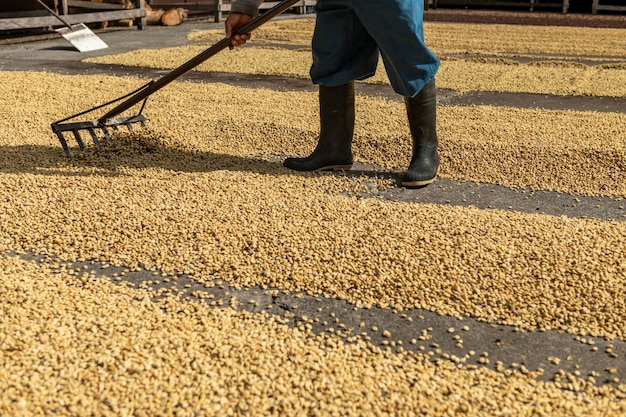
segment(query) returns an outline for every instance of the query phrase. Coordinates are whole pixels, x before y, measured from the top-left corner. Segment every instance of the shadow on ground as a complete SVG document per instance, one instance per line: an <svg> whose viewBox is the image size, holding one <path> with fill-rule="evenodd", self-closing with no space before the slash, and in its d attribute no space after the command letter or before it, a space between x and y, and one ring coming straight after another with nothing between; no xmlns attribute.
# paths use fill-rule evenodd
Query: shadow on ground
<svg viewBox="0 0 626 417"><path fill-rule="evenodd" d="M179 173L205 173L219 171L248 172L262 175L279 176L301 176L303 181L314 175L345 175L351 177L363 177L364 181L384 179L391 180L392 184L387 190L376 187L362 193L361 198L377 198L383 200L503 210L538 214L607 220L626 221L626 211L623 199L598 196L583 196L551 191L526 188L511 189L500 185L440 177L435 183L427 187L416 189L405 189L399 185L402 172L388 170L368 164L356 162L351 170L346 172L302 173L289 170L282 166L283 156L246 157L208 152L179 149L167 145L158 138L128 134L107 142L99 148L89 148L84 152L76 152L72 158L67 158L60 146L25 145L0 147L0 173L11 174L28 174L73 177L87 177L95 175L106 177L119 177L129 175L124 169L145 169L152 168Z"/></svg>
<svg viewBox="0 0 626 417"><path fill-rule="evenodd" d="M127 175L121 168L141 169L152 168L176 172L195 173L229 170L269 175L291 175L310 176L316 174L291 171L282 166L282 156L267 158L245 157L227 154L179 149L166 145L159 139L129 134L107 141L99 147L89 147L83 152L76 150L70 158L66 157L61 147L33 145L5 146L0 148L0 172L4 173L73 176L88 176L96 174L106 176L122 176ZM379 170L360 164L360 168L350 171L346 175L396 178L397 173L384 173Z"/></svg>

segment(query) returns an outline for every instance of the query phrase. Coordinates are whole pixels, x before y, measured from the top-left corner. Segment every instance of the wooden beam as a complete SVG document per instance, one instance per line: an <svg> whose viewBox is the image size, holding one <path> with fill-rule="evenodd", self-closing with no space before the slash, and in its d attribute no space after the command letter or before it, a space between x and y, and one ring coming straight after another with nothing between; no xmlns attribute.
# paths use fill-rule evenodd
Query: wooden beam
<svg viewBox="0 0 626 417"><path fill-rule="evenodd" d="M0 19L11 18L37 17L42 16L49 16L49 13L44 10L32 10L30 11L22 11L4 12L0 12Z"/></svg>
<svg viewBox="0 0 626 417"><path fill-rule="evenodd" d="M139 17L139 23L138 27L141 31L147 28L147 19L146 4L146 0L139 0L139 5L138 3L139 8L143 13L143 15Z"/></svg>
<svg viewBox="0 0 626 417"><path fill-rule="evenodd" d="M594 0L592 6L592 14L595 15L599 10L614 11L626 11L626 6L610 5L601 5L599 0Z"/></svg>
<svg viewBox="0 0 626 417"><path fill-rule="evenodd" d="M478 6L495 8L504 7L516 7L514 8L528 7L530 11L536 8L544 7L545 8L552 7L566 10L564 4L569 2L569 0L562 0L545 2L542 0L437 0L438 5L447 6Z"/></svg>
<svg viewBox="0 0 626 417"><path fill-rule="evenodd" d="M80 0L67 0L67 5L70 7L75 7L88 9L105 10L123 10L127 8L120 4L95 2Z"/></svg>
<svg viewBox="0 0 626 417"><path fill-rule="evenodd" d="M141 18L145 18L146 13L145 9L138 8L116 11L73 14L63 16L66 21L71 24L101 22L111 20L117 20ZM0 30L10 30L54 26L58 27L63 26L59 20L53 16L40 16L42 17L19 18L0 19Z"/></svg>

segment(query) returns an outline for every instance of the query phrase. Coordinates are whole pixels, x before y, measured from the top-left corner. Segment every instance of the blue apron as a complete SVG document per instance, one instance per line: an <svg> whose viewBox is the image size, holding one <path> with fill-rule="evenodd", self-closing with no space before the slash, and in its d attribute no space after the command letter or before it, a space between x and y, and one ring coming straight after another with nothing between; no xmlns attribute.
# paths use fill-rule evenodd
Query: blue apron
<svg viewBox="0 0 626 417"><path fill-rule="evenodd" d="M354 80L362 80L374 75L377 67L379 54L382 57L388 77L394 90L402 96L413 97L419 93L424 85L434 80L440 61L424 44L423 15L423 0L318 0L316 6L316 24L312 41L313 61L310 73L313 83L331 87L341 85Z"/></svg>

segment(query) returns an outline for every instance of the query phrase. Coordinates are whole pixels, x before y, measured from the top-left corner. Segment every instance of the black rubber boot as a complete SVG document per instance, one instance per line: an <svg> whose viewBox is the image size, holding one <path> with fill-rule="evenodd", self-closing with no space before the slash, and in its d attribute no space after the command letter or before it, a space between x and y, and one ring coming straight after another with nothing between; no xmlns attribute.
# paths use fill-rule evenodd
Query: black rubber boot
<svg viewBox="0 0 626 417"><path fill-rule="evenodd" d="M287 158L283 164L287 168L298 171L346 170L351 168L353 161L353 157L351 148L354 129L355 116L354 93L354 83L351 82L340 86L332 87L319 86L320 126L320 133L317 146L310 156L303 158Z"/></svg>
<svg viewBox="0 0 626 417"><path fill-rule="evenodd" d="M412 159L409 167L401 181L401 185L405 187L422 187L435 181L439 165L439 157L437 151L437 146L438 142L436 130L436 92L435 83L434 81L425 85L418 95L412 98L405 97L405 102L410 129L413 141Z"/></svg>

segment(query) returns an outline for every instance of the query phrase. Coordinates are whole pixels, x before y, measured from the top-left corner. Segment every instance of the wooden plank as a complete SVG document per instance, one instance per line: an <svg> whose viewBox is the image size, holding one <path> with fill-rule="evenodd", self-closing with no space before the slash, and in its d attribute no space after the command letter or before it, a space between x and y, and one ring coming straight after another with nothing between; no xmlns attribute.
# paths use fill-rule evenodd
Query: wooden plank
<svg viewBox="0 0 626 417"><path fill-rule="evenodd" d="M217 0L192 1L189 2L184 0L179 0L178 2L170 0L150 0L149 3L151 7L155 8L158 6L166 5L174 3L180 3L182 4L187 3L191 4L206 3L213 3L213 4L217 3Z"/></svg>
<svg viewBox="0 0 626 417"><path fill-rule="evenodd" d="M12 18L0 19L0 30L13 30L18 29L37 28L51 26L62 26L61 22L54 17L50 16L42 16L40 17L34 17ZM68 18L65 15L64 18Z"/></svg>
<svg viewBox="0 0 626 417"><path fill-rule="evenodd" d="M9 14L13 13L18 14L16 13L35 11L44 11L45 13L45 8L41 5L35 0L0 0L0 12ZM53 9L57 8L56 0L42 0L47 6ZM15 15L11 17L19 17Z"/></svg>
<svg viewBox="0 0 626 417"><path fill-rule="evenodd" d="M269 9L275 6L281 2L278 1L265 1L258 7L261 9ZM296 5L298 4L297 2ZM295 5L294 6L295 8Z"/></svg>
<svg viewBox="0 0 626 417"><path fill-rule="evenodd" d="M38 17L44 15L49 15L47 12L43 11L44 12L40 11L31 10L33 11L29 11L7 12L0 12L0 19L11 18L36 17Z"/></svg>
<svg viewBox="0 0 626 417"><path fill-rule="evenodd" d="M179 7L186 8L216 6L224 1L218 0L208 0L190 1L180 0L176 1L168 0L153 0L149 2L153 8L157 8L170 7L175 8ZM230 1L227 2L230 3Z"/></svg>
<svg viewBox="0 0 626 417"><path fill-rule="evenodd" d="M138 29L142 30L147 28L147 19L146 4L146 0L139 0L139 5L138 3L139 9L143 12L143 16L139 17L139 22Z"/></svg>
<svg viewBox="0 0 626 417"><path fill-rule="evenodd" d="M467 0L438 0L438 5L445 5L468 6L489 6L493 7L502 6L529 6L535 1L531 0Z"/></svg>
<svg viewBox="0 0 626 417"><path fill-rule="evenodd" d="M524 7L532 11L538 8L557 8L566 13L569 7L569 0L488 0L435 0L434 5L435 8L440 5L447 6L460 6L471 7L471 6L492 8L507 8L511 7L520 8ZM424 3L431 4L434 2L428 0Z"/></svg>
<svg viewBox="0 0 626 417"><path fill-rule="evenodd" d="M217 23L221 22L224 17L224 12L230 12L231 8L231 2L230 0L222 1L224 0L219 0L218 2L216 11L214 17L214 21Z"/></svg>
<svg viewBox="0 0 626 417"><path fill-rule="evenodd" d="M231 5L232 1L228 0L151 0L150 3L153 8L162 8L164 9L181 7L187 9L191 12L196 12L196 14L214 14L214 22L220 22L225 16L223 15L231 10ZM296 13L302 14L306 13L306 6L315 6L317 0L301 0L293 6L296 10ZM269 9L280 3L279 1L264 1L259 8L262 10Z"/></svg>
<svg viewBox="0 0 626 417"><path fill-rule="evenodd" d="M296 4L296 12L299 14L307 14L307 8L310 7L314 7L318 1L314 0L302 0Z"/></svg>
<svg viewBox="0 0 626 417"><path fill-rule="evenodd" d="M626 6L608 5L598 5L596 9L597 10L617 11L626 11Z"/></svg>
<svg viewBox="0 0 626 417"><path fill-rule="evenodd" d="M73 24L76 23L87 23L100 22L112 20L120 20L132 18L141 18L146 16L146 12L145 9L135 8L137 9L130 9L117 11L99 12L89 13L71 14L65 17L68 20Z"/></svg>
<svg viewBox="0 0 626 417"><path fill-rule="evenodd" d="M117 20L141 18L145 18L146 13L145 9L137 9L92 13L69 14L62 17L71 24L102 22L112 20ZM0 19L0 30L9 30L33 28L46 27L51 26L56 27L63 26L59 20L53 16L43 16L39 17Z"/></svg>
<svg viewBox="0 0 626 417"><path fill-rule="evenodd" d="M68 7L75 7L88 9L103 10L124 10L128 8L120 4L95 2L80 0L66 0Z"/></svg>
<svg viewBox="0 0 626 417"><path fill-rule="evenodd" d="M626 6L612 5L604 5L600 4L600 0L593 0L592 7L592 13L593 15L597 14L597 12L602 10L609 11L626 11Z"/></svg>
<svg viewBox="0 0 626 417"><path fill-rule="evenodd" d="M431 8L436 9L438 5L438 0L424 0L424 10L428 10Z"/></svg>
<svg viewBox="0 0 626 417"><path fill-rule="evenodd" d="M530 9L534 7L555 7L562 8L562 1L557 2L543 3L538 0L437 0L438 5L459 6L476 6L497 8L498 7L526 7Z"/></svg>
<svg viewBox="0 0 626 417"><path fill-rule="evenodd" d="M544 2L541 0L534 0L531 5L530 10L531 11L532 11L536 8L556 8L563 9L564 6L562 1L560 2Z"/></svg>

